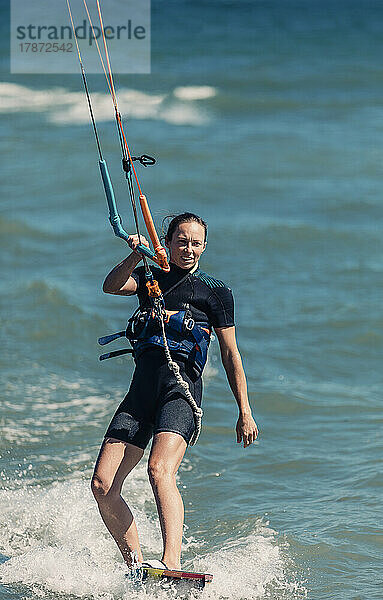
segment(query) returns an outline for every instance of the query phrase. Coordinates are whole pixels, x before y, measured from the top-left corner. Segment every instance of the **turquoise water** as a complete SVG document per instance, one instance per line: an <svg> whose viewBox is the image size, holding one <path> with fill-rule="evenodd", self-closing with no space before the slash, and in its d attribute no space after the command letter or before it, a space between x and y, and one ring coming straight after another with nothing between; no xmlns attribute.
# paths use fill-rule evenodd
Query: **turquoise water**
<svg viewBox="0 0 383 600"><path fill-rule="evenodd" d="M245 451L235 444L236 409L220 365L217 343L212 346L205 380L203 432L197 446L189 449L178 479L186 507L184 567L212 572L215 579L205 598L349 600L382 598L382 362L383 324L381 309L383 259L382 224L383 90L383 6L377 2L191 2L181 1L152 4L152 75L117 77L120 105L134 153L154 154L159 164L139 174L158 224L168 213L190 209L202 215L209 222L209 245L201 267L229 284L235 292L238 338L248 377L250 397L261 432L258 443ZM97 163L97 155L79 76L12 76L7 72L6 13L4 11L0 93L2 200L0 219L2 268L1 439L0 600L81 597L113 600L144 597L125 587L122 563L101 522L89 489L89 478L106 425L129 384L133 366L128 358L99 364L96 337L121 327L136 305L134 299L103 296L100 286L107 271L125 256L127 246L110 231ZM111 104L101 77L89 76L104 152L108 161L125 227L132 230L132 219L123 178ZM145 553L158 556L161 539L144 462L124 488L136 514Z"/></svg>

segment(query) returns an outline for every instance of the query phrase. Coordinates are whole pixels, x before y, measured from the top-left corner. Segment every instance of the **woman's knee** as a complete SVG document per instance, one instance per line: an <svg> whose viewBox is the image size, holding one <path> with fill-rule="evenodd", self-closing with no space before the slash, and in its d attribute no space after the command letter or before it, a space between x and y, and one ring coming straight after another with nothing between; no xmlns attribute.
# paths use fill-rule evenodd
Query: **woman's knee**
<svg viewBox="0 0 383 600"><path fill-rule="evenodd" d="M103 478L96 473L94 473L91 482L91 489L94 496L97 502L101 502L105 500L110 493L111 495L113 488L112 483Z"/></svg>
<svg viewBox="0 0 383 600"><path fill-rule="evenodd" d="M148 474L150 482L152 486L158 486L161 482L174 480L176 474L171 466L164 461L160 459L150 460L148 464Z"/></svg>

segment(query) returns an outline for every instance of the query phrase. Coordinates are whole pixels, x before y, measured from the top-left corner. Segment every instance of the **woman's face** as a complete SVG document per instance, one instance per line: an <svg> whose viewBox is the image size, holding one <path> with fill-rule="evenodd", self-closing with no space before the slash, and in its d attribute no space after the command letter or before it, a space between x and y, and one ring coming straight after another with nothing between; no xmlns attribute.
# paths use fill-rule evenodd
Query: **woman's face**
<svg viewBox="0 0 383 600"><path fill-rule="evenodd" d="M205 236L205 228L195 221L182 223L176 228L171 239L165 238L165 243L170 253L170 261L179 267L185 269L191 269L198 261L203 251L205 250L206 244L204 240Z"/></svg>

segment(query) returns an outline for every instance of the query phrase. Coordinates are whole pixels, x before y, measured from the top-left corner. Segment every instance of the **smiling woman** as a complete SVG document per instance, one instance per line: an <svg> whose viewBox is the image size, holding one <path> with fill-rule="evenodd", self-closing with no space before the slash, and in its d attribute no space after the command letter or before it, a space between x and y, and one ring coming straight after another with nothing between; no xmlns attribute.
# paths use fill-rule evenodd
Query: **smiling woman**
<svg viewBox="0 0 383 600"><path fill-rule="evenodd" d="M169 225L165 240L165 244L169 250L172 262L182 268L189 268L197 263L203 251L205 250L207 241L207 224L199 217L191 213L184 213L173 218Z"/></svg>
<svg viewBox="0 0 383 600"><path fill-rule="evenodd" d="M236 431L237 442L247 447L256 439L258 432L248 401L246 380L235 336L233 295L227 285L199 270L199 259L206 248L207 224L199 217L190 212L173 217L164 240L170 254L170 271L166 272L157 267L151 268L163 292L164 316L161 329L150 302L144 266L136 268L142 257L138 249L139 243L149 246L148 241L143 236L129 235L128 243L133 252L112 270L105 279L103 290L108 293L127 296L137 294L139 301L138 315L132 325L133 351L136 367L129 391L117 410L108 428L93 475L92 488L104 522L115 540L127 564L132 567L135 555L140 563L143 559L133 515L121 496L121 490L124 480L141 459L150 440L154 436L148 464L148 472L158 510L163 540L162 564L171 569L180 569L184 509L182 499L176 485L176 475L188 445L194 443L198 435L198 421L195 417L196 411L201 417L202 385L201 377L206 361L211 332L214 327L220 346L222 362L239 409Z"/></svg>

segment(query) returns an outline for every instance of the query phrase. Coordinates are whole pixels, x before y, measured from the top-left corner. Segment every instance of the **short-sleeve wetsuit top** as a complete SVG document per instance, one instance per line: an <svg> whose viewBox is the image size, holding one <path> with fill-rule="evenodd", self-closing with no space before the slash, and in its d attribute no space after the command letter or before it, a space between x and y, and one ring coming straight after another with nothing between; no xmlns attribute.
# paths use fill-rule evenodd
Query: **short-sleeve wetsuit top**
<svg viewBox="0 0 383 600"><path fill-rule="evenodd" d="M180 434L188 444L195 429L195 423L193 411L177 381L168 366L163 349L149 345L136 359L136 366L129 391L115 413L106 433L106 437L114 438L145 449L152 435L161 432L171 432ZM234 304L232 292L224 283L210 276L198 269L185 278L187 271L171 263L169 273L163 272L160 268L151 267L154 276L164 294L178 282L183 281L165 296L165 309L169 311L189 310L195 323L208 323L210 327L221 328L234 326ZM196 374L182 356L174 356L172 351L172 357L179 365L182 377L187 384L197 406L201 406L202 396L202 380L200 374ZM137 293L141 309L147 308L148 298L144 267L139 267L131 274L138 284Z"/></svg>
<svg viewBox="0 0 383 600"><path fill-rule="evenodd" d="M208 322L213 328L222 328L234 326L234 303L232 291L221 281L205 273L198 268L185 279L181 284L176 287L165 296L165 309L170 310L190 309L193 319L197 322ZM151 267L154 277L158 282L163 294L185 277L187 271L170 262L170 272L166 273L157 267ZM139 267L131 274L137 283L137 294L141 308L146 306L148 298L144 267Z"/></svg>

